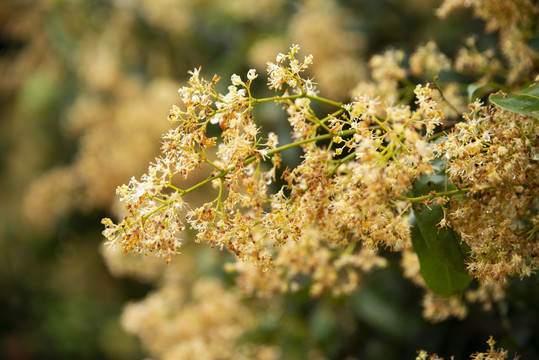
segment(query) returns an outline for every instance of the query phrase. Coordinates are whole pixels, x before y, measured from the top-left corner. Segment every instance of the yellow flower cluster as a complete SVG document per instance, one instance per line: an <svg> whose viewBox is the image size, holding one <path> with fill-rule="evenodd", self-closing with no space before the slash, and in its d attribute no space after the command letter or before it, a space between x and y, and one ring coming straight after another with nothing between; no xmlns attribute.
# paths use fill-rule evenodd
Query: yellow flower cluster
<svg viewBox="0 0 539 360"><path fill-rule="evenodd" d="M188 225L196 231L198 240L232 252L242 261L254 265L264 280L265 291L296 289L298 280L306 275L312 278L311 294L318 295L327 290L348 293L356 288L360 272L384 266L387 261L376 254L378 247L400 250L411 247L407 214L409 202L397 197L407 193L417 177L432 170L429 161L435 156L428 139L445 117L433 97L437 91L428 86L416 86L416 109L401 105L390 106L377 98L362 96L345 105L317 96L315 83L302 75L312 61L311 55L298 60L298 45L293 45L287 54L279 54L274 62L268 62L268 87L285 92L272 98L256 99L251 94L251 83L258 77L254 70L249 71L246 81L234 74L227 94L218 94L215 89L218 77L209 82L200 75L200 68L192 71L188 86L178 90L184 106L172 108L169 119L174 126L163 137L162 156L156 159L145 175L119 188L118 192L129 214L117 225L108 219L103 220L107 228L104 233L111 242L138 253L154 252L168 261L180 250L179 233ZM257 104L271 101L284 104L295 142L279 147L276 135L261 136L252 111ZM210 182L218 189L217 199L194 207L183 197ZM294 169L281 170L279 153L293 147L301 147L303 162ZM213 171L207 179L188 189L178 188L177 177L187 178L201 166L209 166ZM313 109L312 103L321 103L336 109L320 118ZM221 142L210 136L218 125L221 130ZM284 183L280 188L272 187L279 172ZM253 268L242 263L235 270L253 272ZM240 280L252 279L252 276L240 275ZM329 141L328 146L318 146L320 141Z"/></svg>
<svg viewBox="0 0 539 360"><path fill-rule="evenodd" d="M167 282L164 286L141 301L127 304L121 319L123 328L130 333L137 334L140 338L152 357L165 360L198 359L249 359L268 360L279 359L279 349L271 346L262 346L238 345L240 338L252 325L255 317L252 311L242 303L240 294L225 289L217 279L200 279L190 289L189 295L185 291L186 284L179 280Z"/></svg>
<svg viewBox="0 0 539 360"><path fill-rule="evenodd" d="M504 282L509 275L529 276L535 269L539 268L539 246L536 232L539 225L537 210L539 195L539 167L536 163L539 159L539 129L536 119L497 108L488 108L477 102L470 105L470 112L464 116L466 121L456 125L454 130L438 147L448 160L448 172L453 183L459 188L470 187L469 196L452 198L449 215L451 226L457 230L470 249L469 272L486 283L499 281Z"/></svg>
<svg viewBox="0 0 539 360"><path fill-rule="evenodd" d="M227 265L227 270L235 273L238 286L246 293L264 296L298 290L308 278L310 295L317 296L329 291L334 295L349 294L357 288L362 274L387 265L387 260L377 251L380 247L402 252L405 276L427 290L423 299L424 317L435 322L454 316L461 318L467 315L465 303L457 296L445 298L430 292L419 273L418 259L411 246L408 214L412 207L424 200L442 204L446 215L438 226L451 226L461 237L467 249L467 270L480 281L479 287L466 292L467 301L481 301L486 307L492 299L503 297L503 282L510 275L526 276L538 268L536 235L537 217L533 212L537 205L537 126L532 118L476 103L456 126L446 119L446 113L454 115L459 112L448 99L462 104L452 83L443 91L433 82L413 88L415 107L398 104L398 84L407 74L421 70L438 72L453 65L431 43L413 53L408 70L399 63L403 60L398 52L390 51L370 61L377 92L394 95L385 99L360 93L349 103L339 103L319 96L315 82L304 74L313 61L313 56L299 57L299 46L293 45L287 54L278 54L274 62L268 62L268 88L278 92L275 97L254 98L250 86L260 76L251 68L245 78L234 74L225 94L217 92L218 75L207 81L198 69L191 71L188 85L179 89L182 106L172 106L169 117L171 128L163 137L161 154L139 180L135 178L117 189L128 215L118 224L109 219L103 220L110 245L143 254L154 252L168 262L179 252L184 238L181 233L188 227L196 231L196 240L233 253L238 261ZM434 171L430 162L443 153L449 177L458 190L448 195L428 194L425 199L409 197L416 178ZM279 146L278 136L271 132L263 135L254 115L257 105L272 102L282 106L292 130L292 143ZM281 168L281 152L300 147L302 162L293 169ZM200 202L189 194L212 184L213 200ZM455 126L437 146L433 140L443 134L434 131L441 126ZM320 108L330 109L320 116Z"/></svg>
<svg viewBox="0 0 539 360"><path fill-rule="evenodd" d="M539 13L539 9L534 1L530 0L445 0L437 10L437 15L443 18L447 17L449 13L458 8L463 7L470 7L474 10L474 15L480 18L486 22L485 29L490 32L496 31L499 33L500 47L505 57L509 63L509 70L508 78L509 82L514 82L531 70L537 67L539 59L537 53L528 43L534 31L536 24L536 20Z"/></svg>

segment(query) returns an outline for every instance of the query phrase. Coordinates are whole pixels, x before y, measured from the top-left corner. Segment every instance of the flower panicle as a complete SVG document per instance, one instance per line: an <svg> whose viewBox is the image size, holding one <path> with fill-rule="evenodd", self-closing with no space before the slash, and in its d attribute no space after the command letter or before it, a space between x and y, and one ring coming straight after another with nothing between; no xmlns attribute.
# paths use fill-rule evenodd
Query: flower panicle
<svg viewBox="0 0 539 360"><path fill-rule="evenodd" d="M438 84L417 85L413 90L415 107L368 94L359 94L347 105L316 96L312 81L302 75L313 61L311 55L299 60L299 46L293 45L287 54L279 54L274 62L268 62L268 88L282 92L274 97L256 98L251 92L251 84L259 77L255 70L249 70L245 78L235 74L231 76L227 94L218 94L215 88L219 76L207 81L197 68L191 71L188 85L179 89L182 106L172 106L169 118L173 126L162 138L161 155L151 163L146 174L119 187L117 192L125 208L125 216L117 225L109 219L102 220L109 243L137 253L153 252L168 261L180 251L186 227L195 230L197 241L231 252L241 261L253 265L264 280L265 292L295 288L298 279L306 275L312 277L311 294L317 296L330 289L336 293L350 293L360 284L359 273L385 266L377 251L380 247L405 252L411 247L408 213L417 202L443 202L445 211L442 226L453 227L472 250L467 270L485 282L502 281L510 274L528 275L537 268L536 243L523 240L537 233L532 210L537 194L537 167L532 165L537 146L536 127L531 119L477 103L470 104L470 112L435 146L432 141L448 120L447 100ZM292 142L280 145L276 133L264 134L253 108L266 101L282 105L292 132ZM414 198L409 196L417 178L433 172L432 159L444 156L449 177L458 189ZM281 152L298 147L303 151L300 164L293 168L281 169ZM217 194L200 192L204 204L194 206L183 197L211 183ZM435 300L426 303L446 307L446 313L460 316L466 312L462 306ZM242 272L254 270L247 266L237 266L238 282L256 281ZM322 117L313 109L318 102L335 110ZM464 221L471 217L484 219L479 227ZM391 59L392 64L401 60L396 53L376 60ZM416 63L434 66L432 61L418 57ZM309 261L303 263L293 254L300 254ZM500 198L509 200L507 206L499 202ZM393 76L404 76L404 70Z"/></svg>

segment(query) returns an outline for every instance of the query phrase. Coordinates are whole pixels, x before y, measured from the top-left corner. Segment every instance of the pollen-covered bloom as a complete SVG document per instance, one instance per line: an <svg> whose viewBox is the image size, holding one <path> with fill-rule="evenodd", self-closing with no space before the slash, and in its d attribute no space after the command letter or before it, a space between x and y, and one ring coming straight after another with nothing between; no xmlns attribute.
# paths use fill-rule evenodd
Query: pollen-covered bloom
<svg viewBox="0 0 539 360"><path fill-rule="evenodd" d="M474 275L486 283L497 282L503 283L509 275L528 276L539 269L539 245L537 238L539 219L537 214L539 193L539 168L537 164L539 149L539 128L534 118L507 111L494 106L488 107L476 102L471 107L471 112L465 115L466 121L458 124L445 141L441 142L438 148L447 157L447 168L452 182L459 188L469 188L470 192L468 196L455 197L451 200L449 217L450 223L471 249L468 270Z"/></svg>
<svg viewBox="0 0 539 360"><path fill-rule="evenodd" d="M296 56L299 51L299 45L292 45L288 54L278 54L276 58L276 62L267 62L268 80L269 89L281 90L286 83L291 88L297 91L301 88L306 81L301 79L300 74L306 70L307 68L313 61L312 55L306 56L304 57L303 61L299 61Z"/></svg>

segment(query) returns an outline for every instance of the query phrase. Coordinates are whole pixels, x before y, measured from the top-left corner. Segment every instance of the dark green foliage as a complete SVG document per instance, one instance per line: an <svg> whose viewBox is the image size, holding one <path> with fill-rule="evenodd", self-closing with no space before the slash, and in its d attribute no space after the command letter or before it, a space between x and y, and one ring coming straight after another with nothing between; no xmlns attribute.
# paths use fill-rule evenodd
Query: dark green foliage
<svg viewBox="0 0 539 360"><path fill-rule="evenodd" d="M413 248L419 258L421 274L427 285L432 291L440 295L449 295L459 293L465 290L472 279L465 269L466 256L461 245L461 240L457 233L448 227L442 227L438 224L444 219L444 209L438 204L423 204L416 205L410 218ZM429 194L433 192L440 193L457 189L450 183L445 172L445 165L442 159L438 158L433 161L435 171L431 174L422 176L414 185L413 194L417 197Z"/></svg>
<svg viewBox="0 0 539 360"><path fill-rule="evenodd" d="M455 254L448 254L445 262L435 255L425 240L423 236L415 216L412 212L410 216L410 223L412 230L412 242L414 250L419 258L421 275L430 290L439 295L450 295L459 293L465 290L473 278L464 271L455 269L453 262L460 259L462 255L455 252ZM449 244L454 244L452 237L454 232L447 229L440 230L445 236ZM442 253L447 250L453 250L454 246L450 245L445 249L443 244L439 243L434 246ZM443 241L444 236L437 237L435 236L430 243L435 243L439 240Z"/></svg>
<svg viewBox="0 0 539 360"><path fill-rule="evenodd" d="M539 83L534 83L533 85L516 94L495 93L489 96L489 100L494 104L504 109L517 113L534 117L539 118Z"/></svg>

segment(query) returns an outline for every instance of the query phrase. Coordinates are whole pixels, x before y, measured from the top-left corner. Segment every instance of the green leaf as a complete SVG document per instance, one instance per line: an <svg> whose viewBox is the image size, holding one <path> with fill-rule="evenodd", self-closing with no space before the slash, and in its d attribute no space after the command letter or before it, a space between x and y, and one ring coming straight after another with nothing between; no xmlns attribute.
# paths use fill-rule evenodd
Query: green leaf
<svg viewBox="0 0 539 360"><path fill-rule="evenodd" d="M539 83L534 83L529 87L519 92L519 94L527 94L539 97Z"/></svg>
<svg viewBox="0 0 539 360"><path fill-rule="evenodd" d="M428 206L424 205L420 205L420 209L413 212L418 224L418 227L429 249L435 257L451 269L456 271L465 272L465 263L466 257L460 245L460 240L458 234L451 229L446 227L440 228L438 226L439 222L443 219L444 215L443 209L438 205L434 205Z"/></svg>
<svg viewBox="0 0 539 360"><path fill-rule="evenodd" d="M509 90L507 87L501 84L490 82L491 83L477 84L469 84L467 88L468 98L469 103L474 101L476 97L476 93L480 91L484 94L488 89L502 90L503 91L508 92Z"/></svg>
<svg viewBox="0 0 539 360"><path fill-rule="evenodd" d="M516 94L495 93L489 96L489 100L494 104L500 107L513 112L537 118L539 118L539 84L536 83Z"/></svg>
<svg viewBox="0 0 539 360"><path fill-rule="evenodd" d="M440 157L438 157L431 160L431 164L433 168L433 174L425 174L418 179L415 183L413 189L413 193L416 197L429 194L434 191L437 192L444 192L454 190L456 190L456 188L450 181L446 173L446 163L444 159Z"/></svg>
<svg viewBox="0 0 539 360"><path fill-rule="evenodd" d="M461 241L457 233L451 229L446 227L439 228L439 224L444 217L444 211L440 205L434 204L420 204L415 206L413 211L420 230L427 245L434 256L452 269L465 272L465 261L466 257L463 250L460 245ZM413 188L413 193L415 197L427 195L433 192L440 193L457 189L449 180L445 170L445 161L441 158L436 158L431 162L434 170L432 174L425 174L416 181Z"/></svg>
<svg viewBox="0 0 539 360"><path fill-rule="evenodd" d="M421 268L421 274L427 285L434 292L441 295L448 295L461 292L466 288L473 277L467 274L465 267L466 257L465 250L468 250L456 232L446 227L440 228L438 224L444 217L444 209L438 204L420 204L414 206L414 210L410 216L410 221L413 247L419 259ZM449 180L445 170L446 165L443 158L435 158L432 162L434 172L430 174L425 174L416 181L413 188L413 195L417 197L430 194L434 192L439 193L457 189Z"/></svg>
<svg viewBox="0 0 539 360"><path fill-rule="evenodd" d="M439 260L439 258L433 254L424 238L414 214L410 214L410 222L412 237L412 242L413 248L418 257L420 265L420 273L429 289L438 295L445 296L462 293L467 288L473 277L464 272L458 271L451 268L445 263Z"/></svg>

